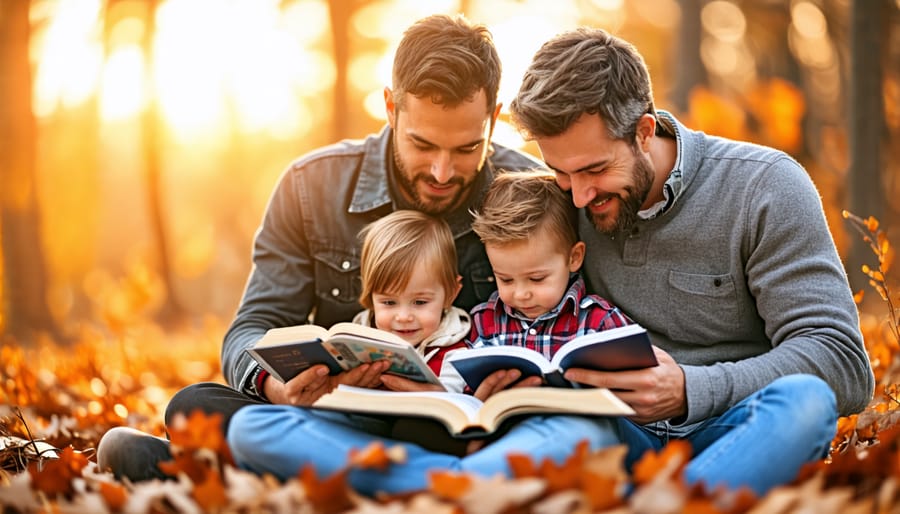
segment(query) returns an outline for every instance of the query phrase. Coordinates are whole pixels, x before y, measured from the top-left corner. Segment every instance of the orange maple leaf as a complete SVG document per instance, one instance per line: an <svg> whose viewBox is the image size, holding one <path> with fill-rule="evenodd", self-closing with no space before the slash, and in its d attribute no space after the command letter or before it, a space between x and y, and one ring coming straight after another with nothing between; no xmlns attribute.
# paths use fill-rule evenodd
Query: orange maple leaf
<svg viewBox="0 0 900 514"><path fill-rule="evenodd" d="M229 501L227 497L222 479L217 471L207 468L204 472L204 477L201 482L196 482L192 492L192 496L204 512L215 512L227 506Z"/></svg>
<svg viewBox="0 0 900 514"><path fill-rule="evenodd" d="M158 467L164 473L171 476L176 476L183 473L189 477L192 482L196 484L201 482L204 478L206 470L210 469L210 463L197 458L194 451L179 451L173 456L173 460L169 461L159 462Z"/></svg>
<svg viewBox="0 0 900 514"><path fill-rule="evenodd" d="M222 428L223 415L219 413L207 414L199 410L195 410L187 417L180 415L176 415L169 430L170 439L172 446L188 450L204 448L210 449L220 455L230 455Z"/></svg>
<svg viewBox="0 0 900 514"><path fill-rule="evenodd" d="M624 499L623 492L619 491L620 481L614 476L601 475L586 470L581 478L582 487L582 491L592 506L591 512L603 511L618 507L624 504Z"/></svg>
<svg viewBox="0 0 900 514"><path fill-rule="evenodd" d="M853 414L848 416L840 417L837 422L837 427L835 441L841 441L851 436L853 431L855 430L857 426L858 414Z"/></svg>
<svg viewBox="0 0 900 514"><path fill-rule="evenodd" d="M438 497L454 501L458 501L466 495L472 487L473 481L471 476L463 473L457 473L445 471L437 471L429 474L429 490Z"/></svg>
<svg viewBox="0 0 900 514"><path fill-rule="evenodd" d="M305 489L307 498L313 505L316 511L328 513L339 512L346 510L353 505L352 501L349 495L349 488L346 481L348 471L345 469L323 479L319 480L313 467L306 464L299 473L299 478Z"/></svg>
<svg viewBox="0 0 900 514"><path fill-rule="evenodd" d="M106 482L100 482L99 489L100 494L107 506L113 511L118 512L122 510L126 503L128 498L128 494L125 488L121 484Z"/></svg>
<svg viewBox="0 0 900 514"><path fill-rule="evenodd" d="M672 440L658 452L648 450L635 464L633 468L633 481L639 485L649 483L660 473L665 472L671 477L680 476L681 472L691 456L692 450L690 443L684 440Z"/></svg>
<svg viewBox="0 0 900 514"><path fill-rule="evenodd" d="M349 457L349 463L351 467L355 467L361 469L375 469L385 471L391 463L392 459L381 442L375 442L360 450L356 449L351 449Z"/></svg>
<svg viewBox="0 0 900 514"><path fill-rule="evenodd" d="M542 461L540 468L540 476L545 479L547 486L547 493L551 494L569 489L577 489L582 483L582 478L585 468L584 464L589 449L587 440L585 440L579 443L572 455L561 464L557 465L552 459L546 458Z"/></svg>
<svg viewBox="0 0 900 514"><path fill-rule="evenodd" d="M71 480L82 476L82 470L88 463L88 458L70 446L62 450L58 459L46 460L41 463L33 462L29 464L28 470L32 480L31 484L33 489L43 492L48 495L61 495L71 496L74 492Z"/></svg>
<svg viewBox="0 0 900 514"><path fill-rule="evenodd" d="M522 478L537 477L539 476L539 472L531 457L525 454L507 454L507 459L513 478Z"/></svg>

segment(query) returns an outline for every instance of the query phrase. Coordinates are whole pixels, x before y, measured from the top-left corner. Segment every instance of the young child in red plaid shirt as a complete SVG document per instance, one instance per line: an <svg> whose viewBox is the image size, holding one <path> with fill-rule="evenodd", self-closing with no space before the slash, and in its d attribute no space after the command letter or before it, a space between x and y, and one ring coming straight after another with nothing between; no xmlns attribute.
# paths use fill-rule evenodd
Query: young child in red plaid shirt
<svg viewBox="0 0 900 514"><path fill-rule="evenodd" d="M631 320L607 301L597 295L587 294L585 284L579 273L585 254L585 243L579 240L576 229L578 212L568 194L558 187L554 174L540 170L498 174L490 187L480 211L475 215L472 228L484 243L498 289L489 299L472 310L472 328L469 339L472 347L495 345L511 345L522 346L538 351L550 359L561 346L576 337L589 333L630 324ZM499 371L486 381L490 390L476 392L476 396L485 397L517 380L518 371ZM446 384L455 373L452 366L444 365L440 376ZM522 381L522 385L540 385L540 377L530 377Z"/></svg>

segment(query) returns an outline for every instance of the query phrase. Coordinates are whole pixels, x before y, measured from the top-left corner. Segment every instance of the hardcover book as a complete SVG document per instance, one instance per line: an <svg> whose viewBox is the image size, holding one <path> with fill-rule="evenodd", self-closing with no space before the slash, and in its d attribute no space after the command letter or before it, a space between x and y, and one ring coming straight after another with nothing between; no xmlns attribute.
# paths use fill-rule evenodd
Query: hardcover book
<svg viewBox="0 0 900 514"><path fill-rule="evenodd" d="M447 360L460 374L471 389L475 390L486 377L498 370L518 369L524 378L531 376L543 376L545 384L556 387L579 387L579 385L564 379L563 374L568 368L582 368L605 371L617 371L650 367L658 365L648 334L644 328L635 324L586 334L575 338L562 346L550 360L535 350L518 346L489 346L454 351L448 354Z"/></svg>
<svg viewBox="0 0 900 514"><path fill-rule="evenodd" d="M395 334L359 324L345 322L336 324L329 329L311 324L271 329L253 346L244 350L277 380L284 383L315 364L325 364L333 376L363 364L386 359L392 363L386 372L421 382L440 384L436 375L413 346Z"/></svg>
<svg viewBox="0 0 900 514"><path fill-rule="evenodd" d="M446 427L450 435L456 438L475 438L487 436L499 428L502 422L513 416L524 414L564 414L621 416L634 414L633 410L606 388L570 389L535 387L524 387L507 389L496 393L483 402L472 396L460 393L444 392L398 392L339 385L335 390L322 396L312 406L318 408L351 412L427 418L439 421Z"/></svg>

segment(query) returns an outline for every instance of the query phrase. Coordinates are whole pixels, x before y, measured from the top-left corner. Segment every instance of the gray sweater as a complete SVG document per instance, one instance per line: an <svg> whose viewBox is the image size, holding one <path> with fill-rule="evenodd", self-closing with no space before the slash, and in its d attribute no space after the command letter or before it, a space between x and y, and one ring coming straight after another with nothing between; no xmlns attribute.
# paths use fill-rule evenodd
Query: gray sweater
<svg viewBox="0 0 900 514"><path fill-rule="evenodd" d="M799 373L818 375L833 388L841 416L862 410L873 397L874 379L859 329L858 316L845 273L828 228L818 192L804 169L786 153L751 144L727 140L688 129L667 113L660 111L660 122L676 131L678 156L667 186L667 206L662 213L641 219L629 234L610 237L599 233L583 218L579 229L588 249L583 271L593 292L605 297L650 331L653 343L671 354L684 370L688 412L682 423L694 423L719 414L780 376Z"/></svg>

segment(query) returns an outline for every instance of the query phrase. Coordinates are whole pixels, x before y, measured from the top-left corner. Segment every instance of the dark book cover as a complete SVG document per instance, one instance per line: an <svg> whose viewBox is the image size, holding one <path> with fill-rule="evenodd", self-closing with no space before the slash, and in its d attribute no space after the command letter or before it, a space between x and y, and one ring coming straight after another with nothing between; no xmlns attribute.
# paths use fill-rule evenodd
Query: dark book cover
<svg viewBox="0 0 900 514"><path fill-rule="evenodd" d="M647 330L635 325L629 325L624 327L591 333L575 338L561 347L550 362L537 351L521 347L501 346L486 347L472 350L468 353L464 350L449 360L469 386L475 391L486 377L499 370L517 369L522 373L522 378L533 376L542 376L546 385L557 387L580 387L562 377L566 369L581 368L603 371L621 371L657 366L657 362ZM506 349L516 353L505 354Z"/></svg>
<svg viewBox="0 0 900 514"><path fill-rule="evenodd" d="M322 345L321 341L315 340L267 346L257 346L246 350L252 356L270 373L278 379L285 382L293 378L303 371L317 364L325 364L329 369L330 375L335 375L340 373L344 370Z"/></svg>

